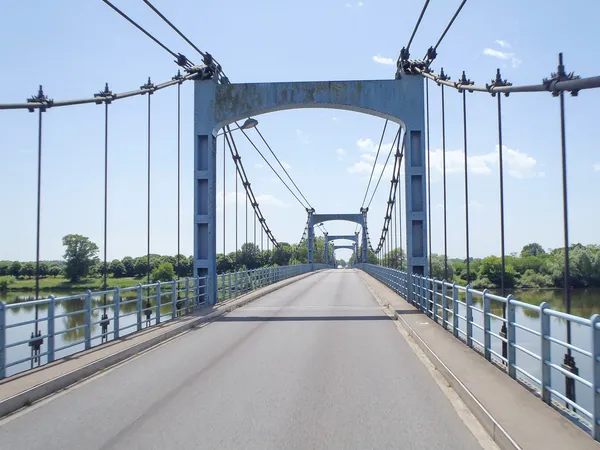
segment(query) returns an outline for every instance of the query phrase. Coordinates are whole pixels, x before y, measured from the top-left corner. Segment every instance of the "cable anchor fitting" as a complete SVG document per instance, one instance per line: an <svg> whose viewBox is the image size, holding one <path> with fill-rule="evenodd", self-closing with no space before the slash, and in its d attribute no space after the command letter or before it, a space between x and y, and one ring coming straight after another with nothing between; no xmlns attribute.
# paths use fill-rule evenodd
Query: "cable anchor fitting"
<svg viewBox="0 0 600 450"><path fill-rule="evenodd" d="M27 98L27 103L37 103L41 104L40 109L43 113L47 108L52 106L54 102L52 99L50 99L44 94L42 85L39 85L39 89L37 95L34 95L28 99ZM28 108L28 112L34 112L34 108Z"/></svg>
<svg viewBox="0 0 600 450"><path fill-rule="evenodd" d="M491 84L486 84L486 89L491 93L492 97L496 97L496 92L492 90L495 89L493 88L512 86L512 83L508 82L507 80L503 80L500 71L498 67L496 74L496 78L492 80L491 79ZM509 96L510 92L504 92L504 94L507 98Z"/></svg>
<svg viewBox="0 0 600 450"><path fill-rule="evenodd" d="M574 72L566 73L564 64L563 63L563 54L559 52L559 62L557 72L552 72L550 78L544 78L543 83L546 89L552 93L552 96L557 97L564 89L557 89L556 85L558 82L574 80L582 78L579 76L574 74ZM569 90L571 96L578 96L578 90Z"/></svg>

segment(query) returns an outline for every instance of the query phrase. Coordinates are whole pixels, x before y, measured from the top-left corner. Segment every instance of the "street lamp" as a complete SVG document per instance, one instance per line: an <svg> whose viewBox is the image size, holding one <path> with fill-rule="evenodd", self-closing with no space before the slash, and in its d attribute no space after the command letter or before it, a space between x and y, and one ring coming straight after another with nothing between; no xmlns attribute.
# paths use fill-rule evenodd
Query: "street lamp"
<svg viewBox="0 0 600 450"><path fill-rule="evenodd" d="M253 118L249 118L248 117L242 125L242 126L235 124L237 127L237 129L243 130L247 130L256 127L258 124L258 120L257 120ZM216 137L218 137L226 133L224 132L220 132L222 133L218 133Z"/></svg>

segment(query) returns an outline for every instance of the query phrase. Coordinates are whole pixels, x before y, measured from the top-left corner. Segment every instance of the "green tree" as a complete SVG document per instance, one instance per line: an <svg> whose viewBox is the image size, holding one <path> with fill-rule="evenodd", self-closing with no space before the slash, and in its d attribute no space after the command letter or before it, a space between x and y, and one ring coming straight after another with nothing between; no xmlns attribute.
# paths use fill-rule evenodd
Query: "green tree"
<svg viewBox="0 0 600 450"><path fill-rule="evenodd" d="M139 277L143 277L147 275L149 271L148 260L147 262L147 257L143 256L145 257L137 257L134 261L134 272L135 276Z"/></svg>
<svg viewBox="0 0 600 450"><path fill-rule="evenodd" d="M116 278L120 278L124 276L125 276L126 270L125 266L120 260L116 259L114 259L109 265L109 272Z"/></svg>
<svg viewBox="0 0 600 450"><path fill-rule="evenodd" d="M59 266L57 265L52 265L49 269L49 275L55 277L61 274L61 270Z"/></svg>
<svg viewBox="0 0 600 450"><path fill-rule="evenodd" d="M539 256L546 253L541 245L537 243L531 243L524 246L521 251L521 257L532 256Z"/></svg>
<svg viewBox="0 0 600 450"><path fill-rule="evenodd" d="M277 265L282 266L288 265L293 253L293 247L288 243L284 242L280 242L278 248L274 249L272 256L272 262Z"/></svg>
<svg viewBox="0 0 600 450"><path fill-rule="evenodd" d="M175 272L173 266L169 261L162 263L156 268L152 271L151 276L151 280L155 282L163 281L161 282L172 281L175 277Z"/></svg>
<svg viewBox="0 0 600 450"><path fill-rule="evenodd" d="M17 278L20 276L21 268L21 264L19 261L15 261L11 264L9 272L10 274L11 275Z"/></svg>
<svg viewBox="0 0 600 450"><path fill-rule="evenodd" d="M25 262L21 267L20 275L23 277L27 276L27 277L31 278L36 272L36 268L34 263L32 262Z"/></svg>
<svg viewBox="0 0 600 450"><path fill-rule="evenodd" d="M125 256L121 261L125 269L125 276L130 277L134 277L135 275L135 262L133 258L129 256Z"/></svg>
<svg viewBox="0 0 600 450"><path fill-rule="evenodd" d="M49 274L49 264L46 262L43 261L39 263L39 273L40 277L47 277Z"/></svg>
<svg viewBox="0 0 600 450"><path fill-rule="evenodd" d="M10 269L11 263L8 261L0 261L0 276L6 276L10 274Z"/></svg>
<svg viewBox="0 0 600 450"><path fill-rule="evenodd" d="M192 268L188 259L188 258L181 254L174 256L174 263L173 263L176 273L179 277L183 277L187 276L191 274ZM178 264L178 259L179 261L179 267Z"/></svg>
<svg viewBox="0 0 600 450"><path fill-rule="evenodd" d="M98 260L97 255L99 247L88 238L84 236L76 234L70 234L62 238L63 246L66 247L64 258L66 260L65 275L70 281L75 282L88 275L91 266L95 264Z"/></svg>
<svg viewBox="0 0 600 450"><path fill-rule="evenodd" d="M436 279L441 280L446 279L446 281L452 281L454 277L454 270L449 260L447 266L447 277L445 271L445 264L444 255L432 254L431 253L430 257L432 272L431 276Z"/></svg>
<svg viewBox="0 0 600 450"><path fill-rule="evenodd" d="M501 286L502 281L501 258L494 256L488 256L482 260L479 275L480 278L487 278L494 286ZM504 281L504 286L507 288L513 287L515 283L515 271L511 264L505 264Z"/></svg>
<svg viewBox="0 0 600 450"><path fill-rule="evenodd" d="M220 273L224 273L231 272L234 268L234 261L231 257L230 255L217 254L217 273L222 274Z"/></svg>

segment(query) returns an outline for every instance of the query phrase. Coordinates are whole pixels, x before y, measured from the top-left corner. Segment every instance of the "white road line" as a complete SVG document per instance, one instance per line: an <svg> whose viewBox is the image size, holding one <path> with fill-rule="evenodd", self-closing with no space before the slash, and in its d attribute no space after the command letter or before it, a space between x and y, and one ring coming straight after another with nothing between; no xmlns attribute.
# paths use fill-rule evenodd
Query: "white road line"
<svg viewBox="0 0 600 450"><path fill-rule="evenodd" d="M476 418L460 398L456 392L450 385L404 328L396 319L395 324L399 332L428 371L444 395L446 396L459 417L471 432L483 450L499 450L499 448ZM360 278L384 311L390 318L395 318L393 313L388 309L387 305L375 292L361 276Z"/></svg>

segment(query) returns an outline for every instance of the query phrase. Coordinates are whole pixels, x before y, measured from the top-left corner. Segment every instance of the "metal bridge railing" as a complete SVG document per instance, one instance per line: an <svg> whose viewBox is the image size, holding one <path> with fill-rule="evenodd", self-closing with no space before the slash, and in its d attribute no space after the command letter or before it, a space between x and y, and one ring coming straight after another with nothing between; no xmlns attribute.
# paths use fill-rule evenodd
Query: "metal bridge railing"
<svg viewBox="0 0 600 450"><path fill-rule="evenodd" d="M492 294L487 290L481 291L440 280L408 274L398 270L364 263L363 270L377 279L409 301L438 324L493 363L504 369L509 376L522 382L538 395L543 401L560 409L578 420L596 439L600 441L600 315L596 314L588 319L554 310L545 302L537 306L519 301L512 295L505 297ZM555 361L563 355L566 348L583 356L580 368L582 374L571 372ZM563 337L562 321L578 327L578 345L568 344ZM570 400L565 393L565 377L573 381L577 401ZM505 322L507 331L505 336L499 330ZM502 316L502 308L506 308L506 320Z"/></svg>
<svg viewBox="0 0 600 450"><path fill-rule="evenodd" d="M199 307L207 303L205 291L206 277L177 280L95 292L87 291L80 294L61 297L50 296L44 299L7 304L0 301L0 379L43 365L104 343L193 312ZM304 273L330 267L323 264L270 267L222 274L218 276L218 302L229 300L251 291ZM36 304L40 313L35 331L30 333L37 321L29 317Z"/></svg>

